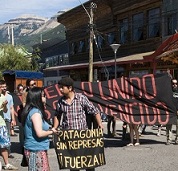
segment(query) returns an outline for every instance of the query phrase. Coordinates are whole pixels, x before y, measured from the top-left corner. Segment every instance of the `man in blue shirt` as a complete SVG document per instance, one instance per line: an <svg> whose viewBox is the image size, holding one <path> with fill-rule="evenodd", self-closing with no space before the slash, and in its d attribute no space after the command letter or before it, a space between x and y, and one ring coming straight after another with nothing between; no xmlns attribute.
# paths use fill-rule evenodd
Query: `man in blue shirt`
<svg viewBox="0 0 178 171"><path fill-rule="evenodd" d="M14 112L14 105L12 96L7 92L7 86L5 81L4 80L0 80L0 86L2 93L5 97L8 103L7 104L7 112L5 113L4 111L3 115L4 113L4 119L6 123L7 128L9 136L10 136L11 127L12 127L16 125L16 122ZM8 149L9 153L9 158L13 158L15 157L11 155L10 152L10 148Z"/></svg>

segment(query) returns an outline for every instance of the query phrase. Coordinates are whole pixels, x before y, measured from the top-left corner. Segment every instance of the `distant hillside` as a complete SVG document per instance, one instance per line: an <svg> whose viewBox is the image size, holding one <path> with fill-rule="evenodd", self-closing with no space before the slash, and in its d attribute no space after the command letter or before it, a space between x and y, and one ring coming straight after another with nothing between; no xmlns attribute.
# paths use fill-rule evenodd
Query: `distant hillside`
<svg viewBox="0 0 178 171"><path fill-rule="evenodd" d="M34 34L27 36L19 37L19 40L16 41L16 44L22 45L26 48L31 52L32 50L32 46L36 44L41 43L43 41L50 40L55 38L59 38L63 40L65 39L65 27L61 24L59 25L53 29L42 32L36 33L38 34Z"/></svg>
<svg viewBox="0 0 178 171"><path fill-rule="evenodd" d="M2 25L0 25L0 43L11 43L12 31L12 27L13 25L14 40L15 44L22 45L26 47L31 53L32 49L32 46L45 40L47 40L58 37L62 39L65 39L65 29L63 25L57 22L57 21L56 17L51 17L51 19L49 19L32 15L23 15L19 17L14 19L9 20L8 23L6 23Z"/></svg>

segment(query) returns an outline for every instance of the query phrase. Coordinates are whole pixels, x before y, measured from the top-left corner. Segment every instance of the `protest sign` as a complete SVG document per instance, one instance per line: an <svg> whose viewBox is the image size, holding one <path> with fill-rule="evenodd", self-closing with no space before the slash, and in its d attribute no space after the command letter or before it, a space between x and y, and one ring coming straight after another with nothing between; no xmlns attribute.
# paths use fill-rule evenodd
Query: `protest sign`
<svg viewBox="0 0 178 171"><path fill-rule="evenodd" d="M59 164L60 169L85 169L92 168L100 166L105 165L104 146L103 133L102 129L91 129L93 130L87 129L89 130L59 130L59 131L58 135L54 135L54 145L56 152Z"/></svg>

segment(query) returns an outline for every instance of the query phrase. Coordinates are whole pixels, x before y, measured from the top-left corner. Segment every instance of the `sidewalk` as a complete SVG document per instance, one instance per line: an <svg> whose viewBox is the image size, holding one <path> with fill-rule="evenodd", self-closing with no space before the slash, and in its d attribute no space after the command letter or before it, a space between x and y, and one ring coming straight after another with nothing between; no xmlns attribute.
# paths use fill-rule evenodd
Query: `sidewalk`
<svg viewBox="0 0 178 171"><path fill-rule="evenodd" d="M165 131L165 127L163 127L160 137L156 136L157 132L157 129L152 129L152 126L147 126L146 130L146 134L140 137L140 141L141 145L138 147L126 147L126 145L130 140L122 141L122 122L118 121L117 120L116 129L117 136L113 138L107 138L107 123L105 122L103 123L104 127L105 155L106 161L106 165L96 168L96 171L119 171L117 170L126 171L151 171L155 170L160 171L164 171L177 170L178 166L177 160L178 156L177 149L178 151L178 145L165 145L166 140ZM10 163L14 165L19 167L19 171L28 171L27 167L20 167L22 156L20 152L21 151L19 142L18 137L11 137L12 147L12 154L16 157L13 159L9 159ZM51 171L57 171L59 170L57 158L54 149L51 144L51 148L48 152L49 156L49 160ZM4 164L1 156L1 161L4 166ZM18 135L18 130L16 130L16 134ZM173 126L173 130L175 130L175 126ZM174 141L174 135L173 138Z"/></svg>

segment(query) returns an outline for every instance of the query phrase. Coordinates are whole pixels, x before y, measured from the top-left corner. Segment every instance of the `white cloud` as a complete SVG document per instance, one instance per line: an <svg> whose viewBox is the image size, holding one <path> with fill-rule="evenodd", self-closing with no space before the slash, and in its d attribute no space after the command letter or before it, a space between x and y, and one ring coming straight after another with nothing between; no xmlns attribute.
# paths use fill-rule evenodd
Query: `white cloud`
<svg viewBox="0 0 178 171"><path fill-rule="evenodd" d="M10 19L16 18L17 17L23 14L34 14L38 16L47 17L49 18L56 14L57 12L65 9L69 9L77 6L80 5L80 1L83 3L87 1L88 0L0 0L1 3L0 8L0 23L2 24L6 22Z"/></svg>

